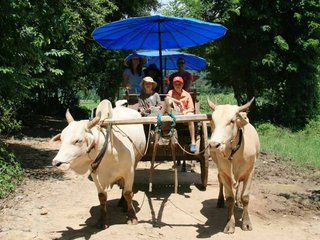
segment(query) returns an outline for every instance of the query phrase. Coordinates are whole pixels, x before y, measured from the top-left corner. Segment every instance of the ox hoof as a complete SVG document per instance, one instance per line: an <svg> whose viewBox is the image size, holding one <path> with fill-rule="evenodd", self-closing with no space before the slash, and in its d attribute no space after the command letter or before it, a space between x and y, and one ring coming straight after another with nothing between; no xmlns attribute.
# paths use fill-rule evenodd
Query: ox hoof
<svg viewBox="0 0 320 240"><path fill-rule="evenodd" d="M252 226L250 221L244 221L242 224L242 230L245 231L252 231Z"/></svg>
<svg viewBox="0 0 320 240"><path fill-rule="evenodd" d="M232 224L228 223L224 229L224 233L227 234L233 234L235 231L235 224Z"/></svg>
<svg viewBox="0 0 320 240"><path fill-rule="evenodd" d="M128 219L127 222L128 225L137 225L138 223L138 222L137 218L132 218L134 219Z"/></svg>

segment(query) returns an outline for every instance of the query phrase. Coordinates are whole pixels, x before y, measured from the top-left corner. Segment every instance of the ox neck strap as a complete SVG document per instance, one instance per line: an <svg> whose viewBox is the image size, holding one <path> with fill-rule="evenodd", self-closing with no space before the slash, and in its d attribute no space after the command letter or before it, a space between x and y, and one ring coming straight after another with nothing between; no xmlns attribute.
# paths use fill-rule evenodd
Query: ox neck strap
<svg viewBox="0 0 320 240"><path fill-rule="evenodd" d="M233 155L238 151L241 145L243 136L243 130L241 127L239 130L239 140L237 144L231 151L231 153L229 157L228 156L228 160L230 160L230 162L233 158Z"/></svg>
<svg viewBox="0 0 320 240"><path fill-rule="evenodd" d="M170 126L171 128L170 127L169 137L170 137L174 134L176 123L176 118L173 112L171 110L171 112L167 114L172 118L172 122ZM159 132L161 137L163 137L163 134L161 126L162 124L161 117L162 117L161 113L158 113L157 118L157 131Z"/></svg>
<svg viewBox="0 0 320 240"><path fill-rule="evenodd" d="M97 156L94 161L91 165L92 170L90 171L94 173L98 167L101 162L102 159L104 155L107 150L109 141L108 142L109 136L109 134L111 130L111 123L106 130L105 139L103 146L101 150Z"/></svg>

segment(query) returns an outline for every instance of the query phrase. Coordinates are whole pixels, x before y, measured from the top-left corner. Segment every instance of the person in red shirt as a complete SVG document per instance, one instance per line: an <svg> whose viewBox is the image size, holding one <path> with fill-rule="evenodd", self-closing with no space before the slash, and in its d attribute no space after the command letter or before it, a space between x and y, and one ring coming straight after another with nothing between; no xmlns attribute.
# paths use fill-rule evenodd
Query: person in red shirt
<svg viewBox="0 0 320 240"><path fill-rule="evenodd" d="M184 81L183 89L189 92L190 90L191 92L191 85L193 77L191 73L185 70L185 65L186 63L184 58L178 58L177 63L178 71L171 74L169 78L169 90L173 89L173 78L177 76L181 76Z"/></svg>
<svg viewBox="0 0 320 240"><path fill-rule="evenodd" d="M173 89L171 90L167 93L167 97L170 97L176 104L180 109L183 114L193 114L194 112L194 106L193 101L191 96L188 92L183 89L184 81L182 77L178 76L177 76L173 78ZM195 135L194 123L192 122L188 122L189 133L190 135L191 140L190 149L191 152L196 152Z"/></svg>

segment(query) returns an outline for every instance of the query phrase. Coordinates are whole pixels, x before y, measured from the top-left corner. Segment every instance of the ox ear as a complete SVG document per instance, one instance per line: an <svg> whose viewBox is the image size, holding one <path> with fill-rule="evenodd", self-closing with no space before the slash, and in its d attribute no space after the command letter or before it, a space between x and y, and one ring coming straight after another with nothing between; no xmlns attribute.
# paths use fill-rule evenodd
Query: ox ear
<svg viewBox="0 0 320 240"><path fill-rule="evenodd" d="M239 107L239 112L242 112L247 111L247 110L251 105L255 98L254 96L250 101L243 105Z"/></svg>
<svg viewBox="0 0 320 240"><path fill-rule="evenodd" d="M98 105L96 109L96 113L97 115L100 111L101 113L101 119L104 120L110 118L112 118L112 105L110 101L106 99L105 99L101 101Z"/></svg>
<svg viewBox="0 0 320 240"><path fill-rule="evenodd" d="M88 122L87 129L91 129L93 127L100 121L101 117L101 112L99 111L96 117L90 121Z"/></svg>
<svg viewBox="0 0 320 240"><path fill-rule="evenodd" d="M216 104L214 104L207 96L207 102L210 108L214 111L216 106Z"/></svg>
<svg viewBox="0 0 320 240"><path fill-rule="evenodd" d="M65 115L65 116L67 120L68 124L69 124L74 121L74 119L71 114L68 108Z"/></svg>
<svg viewBox="0 0 320 240"><path fill-rule="evenodd" d="M60 133L56 135L50 139L50 142L61 141L61 133Z"/></svg>
<svg viewBox="0 0 320 240"><path fill-rule="evenodd" d="M237 113L237 116L236 123L239 128L241 128L248 124L249 122L249 118L247 117L247 113L245 112L239 112L241 113Z"/></svg>

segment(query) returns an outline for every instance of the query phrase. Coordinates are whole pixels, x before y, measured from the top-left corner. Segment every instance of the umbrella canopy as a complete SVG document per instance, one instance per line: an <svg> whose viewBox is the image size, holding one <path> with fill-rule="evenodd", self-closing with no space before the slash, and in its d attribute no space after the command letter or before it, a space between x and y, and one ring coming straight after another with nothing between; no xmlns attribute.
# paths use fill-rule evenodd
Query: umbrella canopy
<svg viewBox="0 0 320 240"><path fill-rule="evenodd" d="M195 55L183 52L167 50L163 50L162 53L162 65L164 69L168 70L172 70L177 69L177 65L176 63L179 58L183 58L186 62L185 67L186 70L199 70L197 71L204 69L206 66L206 61L205 59ZM125 61L137 55L141 57L145 57L148 59L147 64L144 65L146 66L152 64L156 64L157 67L160 68L160 61L159 52L157 51L143 51L139 52L130 54L127 56Z"/></svg>
<svg viewBox="0 0 320 240"><path fill-rule="evenodd" d="M176 49L190 47L200 45L216 39L223 36L227 30L223 25L202 21L192 18L172 17L157 15L152 15L154 16L135 17L109 23L97 28L93 31L92 36L99 44L108 49L129 50L159 50L159 57L162 58L162 49ZM160 70L162 74L162 61L160 61Z"/></svg>
<svg viewBox="0 0 320 240"><path fill-rule="evenodd" d="M152 16L140 17L135 17L109 23L95 29L92 34L93 38L104 47L109 49L130 50L138 49L151 50L182 48L190 47L200 45L216 39L223 36L226 32L227 29L222 25L198 20L193 18L171 17L157 15Z"/></svg>

